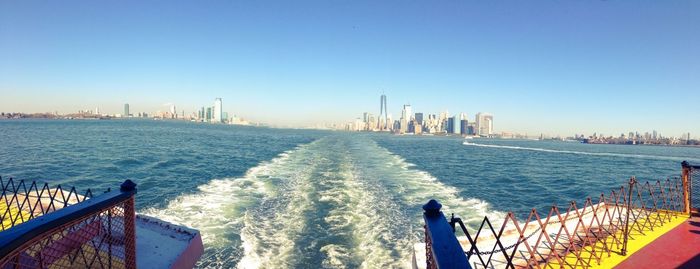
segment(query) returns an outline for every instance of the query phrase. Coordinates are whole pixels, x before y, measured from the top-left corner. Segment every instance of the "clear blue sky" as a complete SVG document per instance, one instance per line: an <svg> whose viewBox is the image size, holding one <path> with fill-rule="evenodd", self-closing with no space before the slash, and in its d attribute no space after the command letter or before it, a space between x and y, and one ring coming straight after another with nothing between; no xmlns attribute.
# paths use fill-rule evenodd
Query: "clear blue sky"
<svg viewBox="0 0 700 269"><path fill-rule="evenodd" d="M466 112L471 117L479 111L494 113L496 131L564 134L601 132L614 135L632 130L647 131L655 129L666 135L679 135L683 132L700 133L700 12L700 1L321 1L314 2L296 1L0 1L0 111L44 112L49 111L69 112L98 106L107 113L118 113L127 101L134 111L150 112L165 108L163 103L173 103L189 112L222 96L225 110L257 121L297 124L352 120L365 111L379 113L379 94L386 92L391 113L396 117L403 103L412 103L415 112L436 113L446 109L453 113Z"/></svg>

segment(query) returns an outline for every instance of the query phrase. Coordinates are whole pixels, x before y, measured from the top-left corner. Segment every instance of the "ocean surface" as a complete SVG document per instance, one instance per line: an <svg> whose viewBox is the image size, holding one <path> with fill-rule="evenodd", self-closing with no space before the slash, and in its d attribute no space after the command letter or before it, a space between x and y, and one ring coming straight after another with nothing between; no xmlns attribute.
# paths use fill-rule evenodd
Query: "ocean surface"
<svg viewBox="0 0 700 269"><path fill-rule="evenodd" d="M615 145L593 145L570 142L474 139L465 143L459 138L263 128L255 127L201 124L173 121L131 120L2 120L0 124L0 177L43 181L97 191L117 188L124 179L132 179L138 184L137 211L201 230L206 250L198 266L206 268L400 268L409 266L412 245L422 240L421 205L431 199L439 199L445 212L458 215L474 226L485 216L500 218L510 210L523 218L531 208L543 209L553 204L564 205L573 200L583 202L588 195L595 197L625 183L633 175L639 180L658 180L680 175L680 161L700 162L700 148Z"/></svg>

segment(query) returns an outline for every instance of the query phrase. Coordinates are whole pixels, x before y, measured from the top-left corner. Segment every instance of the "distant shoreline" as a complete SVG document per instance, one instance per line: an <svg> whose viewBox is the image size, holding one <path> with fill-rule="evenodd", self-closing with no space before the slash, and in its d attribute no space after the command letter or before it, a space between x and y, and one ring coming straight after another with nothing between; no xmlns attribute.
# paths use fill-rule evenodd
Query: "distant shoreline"
<svg viewBox="0 0 700 269"><path fill-rule="evenodd" d="M368 132L370 131L352 131L325 129L278 127L274 127L263 125L232 125L239 126L260 127L272 129L301 129L308 130L331 131L339 131L349 133L360 133L383 134L401 137L436 137L458 139L464 140L465 136L458 136L444 133L434 134L400 134L384 131ZM81 121L87 120L91 121L104 120L124 120L147 121L151 121L155 118L123 118L109 117L105 118L75 117L71 118L57 117L34 117L12 118L6 118L0 117L0 121L27 120L65 120L70 121L74 120ZM594 145L615 145L638 146L676 147L683 148L700 148L700 145L666 144L644 144L608 143L585 143L579 140L575 140L576 143ZM470 136L477 141L482 139L495 140L501 140L505 141L509 140L530 141L546 141L571 143L574 141L566 141L555 139L546 139L516 138L486 137ZM165 122L176 122L199 123L187 120L171 119L160 119ZM221 124L224 125L231 125L229 124Z"/></svg>

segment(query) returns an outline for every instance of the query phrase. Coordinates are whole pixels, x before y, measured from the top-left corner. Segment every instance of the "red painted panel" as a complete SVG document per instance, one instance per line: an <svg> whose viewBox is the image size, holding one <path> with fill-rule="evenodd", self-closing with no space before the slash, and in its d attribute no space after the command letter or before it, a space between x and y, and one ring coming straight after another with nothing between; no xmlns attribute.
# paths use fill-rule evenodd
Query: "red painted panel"
<svg viewBox="0 0 700 269"><path fill-rule="evenodd" d="M660 268L700 268L700 217L695 216L672 230L663 235L632 255L614 268L619 269Z"/></svg>

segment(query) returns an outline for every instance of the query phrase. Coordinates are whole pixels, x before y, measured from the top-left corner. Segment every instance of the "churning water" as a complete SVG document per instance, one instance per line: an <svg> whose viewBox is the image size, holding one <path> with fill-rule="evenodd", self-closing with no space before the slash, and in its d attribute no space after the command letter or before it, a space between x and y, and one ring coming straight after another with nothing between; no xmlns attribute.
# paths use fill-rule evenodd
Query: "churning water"
<svg viewBox="0 0 700 269"><path fill-rule="evenodd" d="M499 218L508 210L523 214L533 207L541 208L552 204L583 199L624 183L629 176L653 180L678 175L681 160L700 161L700 149L639 146L586 145L575 143L534 141L476 140L465 144L457 138L397 136L385 134L354 134L305 130L286 130L248 127L207 125L181 122L124 120L120 121L0 121L0 175L65 184L96 190L117 187L123 179L133 179L139 184L137 202L138 212L200 229L206 249L199 266L217 268L399 268L409 266L412 244L422 240L421 205L431 199L439 199L445 212L459 215L473 226L484 216Z"/></svg>

